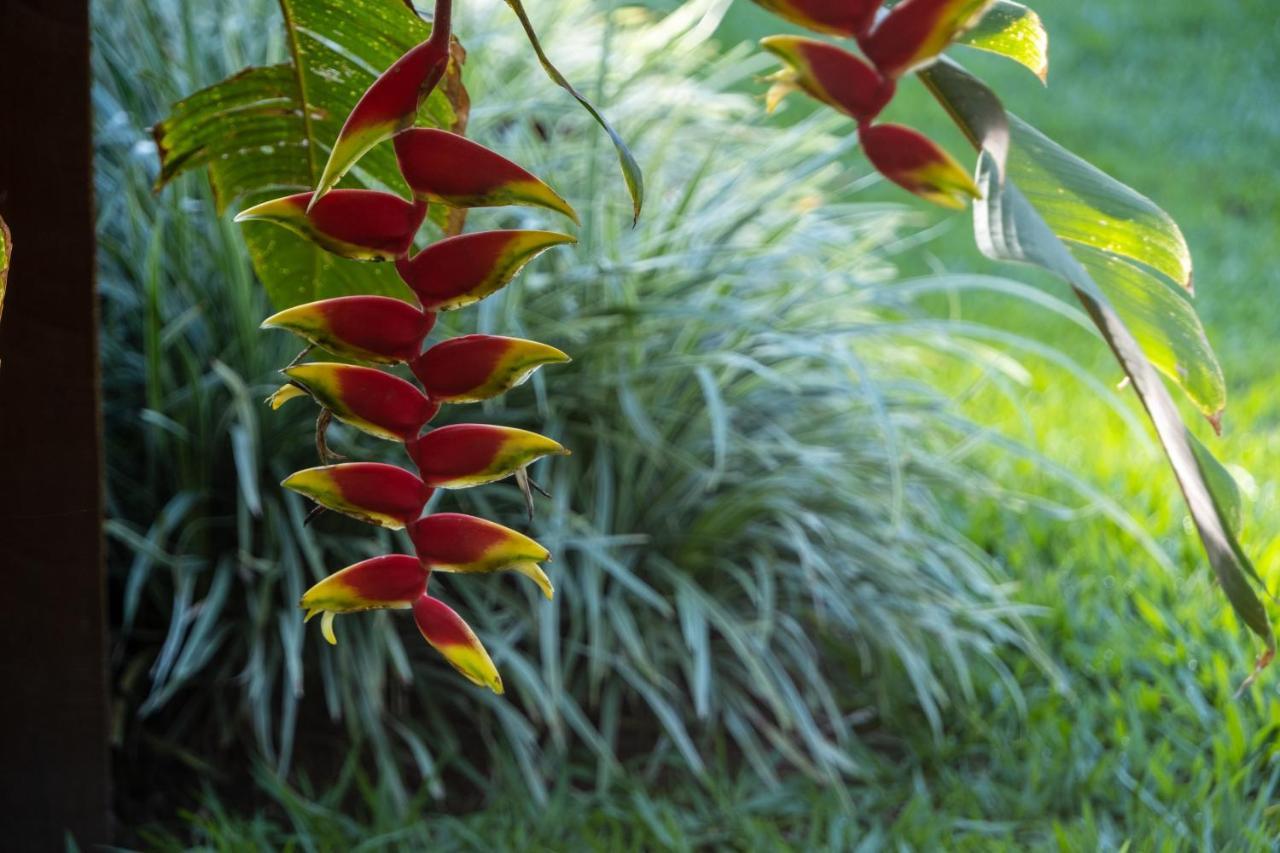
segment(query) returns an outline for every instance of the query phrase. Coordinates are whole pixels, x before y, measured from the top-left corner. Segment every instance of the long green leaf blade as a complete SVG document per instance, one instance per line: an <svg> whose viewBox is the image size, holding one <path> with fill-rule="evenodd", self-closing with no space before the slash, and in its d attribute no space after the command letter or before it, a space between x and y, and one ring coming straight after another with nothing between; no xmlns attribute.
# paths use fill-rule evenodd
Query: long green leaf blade
<svg viewBox="0 0 1280 853"><path fill-rule="evenodd" d="M614 146L633 207L633 224L638 220L644 201L643 175L637 162L622 138L600 112L559 72L546 55L529 18L520 0L506 0L508 6L515 12L542 67L550 79L574 97L609 136Z"/></svg>
<svg viewBox="0 0 1280 853"><path fill-rule="evenodd" d="M1269 663L1275 652L1275 642L1267 612L1248 580L1258 575L1233 535L1229 513L1230 496L1214 494L1223 484L1207 475L1197 457L1192 438L1168 392L1144 352L1108 298L1033 201L1022 192L1015 177L1018 141L1016 135L1003 176L996 154L982 147L977 178L985 197L974 205L975 236L981 250L991 258L1035 264L1065 280L1075 292L1122 366L1151 419L1182 490L1213 570L1238 617L1266 644L1258 663L1259 669ZM939 64L924 72L926 83L971 138L981 146L991 125L999 135L1002 129L989 107L999 100L978 80L952 63ZM966 111L963 106L979 100L987 105L987 112ZM973 93L980 90L987 93L977 98Z"/></svg>

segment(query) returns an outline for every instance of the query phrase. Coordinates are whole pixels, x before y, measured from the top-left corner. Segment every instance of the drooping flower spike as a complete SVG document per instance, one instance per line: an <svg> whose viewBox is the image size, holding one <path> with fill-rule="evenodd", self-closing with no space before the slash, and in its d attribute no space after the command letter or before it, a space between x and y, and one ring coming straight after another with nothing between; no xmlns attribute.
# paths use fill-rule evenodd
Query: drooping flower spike
<svg viewBox="0 0 1280 853"><path fill-rule="evenodd" d="M491 483L516 474L538 459L548 455L569 455L568 450L550 438L522 429L484 424L456 424L435 429L406 442L406 449L418 468L422 481L431 488L459 489Z"/></svg>
<svg viewBox="0 0 1280 853"><path fill-rule="evenodd" d="M773 76L774 83L767 96L767 107L771 112L788 93L799 90L862 123L869 122L880 113L893 97L896 87L893 80L885 78L874 68L859 57L828 43L802 37L778 35L761 39L761 46L781 58L787 67Z"/></svg>
<svg viewBox="0 0 1280 853"><path fill-rule="evenodd" d="M395 139L395 149L401 173L419 200L461 208L519 205L538 206L563 214L578 223L577 213L563 198L542 181L518 165L487 148L462 136L438 129L416 128L397 135Z"/></svg>
<svg viewBox="0 0 1280 853"><path fill-rule="evenodd" d="M451 0L437 0L430 37L404 55L379 76L365 92L347 118L332 149L316 188L316 205L363 155L379 143L411 127L420 104L437 85L447 69L450 56Z"/></svg>
<svg viewBox="0 0 1280 853"><path fill-rule="evenodd" d="M403 300L383 296L357 295L329 299L298 305L275 314L262 323L262 328L286 329L302 337L310 343L338 356L364 362L391 364L410 361L421 353L424 340L435 324L437 314L423 311Z"/></svg>
<svg viewBox="0 0 1280 853"><path fill-rule="evenodd" d="M278 224L310 240L328 251L345 258L364 261L391 261L406 255L426 214L426 205L419 202L410 203L393 194L369 190L345 189L330 192L308 209L313 193L301 193L261 203L238 214L234 221L262 220Z"/></svg>
<svg viewBox="0 0 1280 853"><path fill-rule="evenodd" d="M299 605L306 613L306 621L318 614L322 614L322 632L329 644L337 644L333 628L333 619L336 614L381 609L409 609L425 592L429 573L418 558L406 555L388 555L365 560L342 569L314 585L303 596Z"/></svg>
<svg viewBox="0 0 1280 853"><path fill-rule="evenodd" d="M846 37L856 37L866 34L883 0L754 0L758 5L786 20L812 31Z"/></svg>
<svg viewBox="0 0 1280 853"><path fill-rule="evenodd" d="M416 552L424 567L432 571L466 574L483 574L504 571L513 571L530 578L538 585L546 598L551 599L554 593L553 586L539 564L550 560L550 552L533 539L502 525L478 517L457 513L437 513L423 517L409 526L408 530Z"/></svg>
<svg viewBox="0 0 1280 853"><path fill-rule="evenodd" d="M995 0L904 0L891 10L861 42L862 50L883 75L895 79L931 63L959 36L977 24Z"/></svg>
<svg viewBox="0 0 1280 853"><path fill-rule="evenodd" d="M908 127L891 124L882 124L861 128L860 141L869 160L886 178L922 198L945 207L957 209L963 208L968 198L981 198L981 193L971 177L950 155L922 134Z"/></svg>
<svg viewBox="0 0 1280 853"><path fill-rule="evenodd" d="M576 242L574 237L556 232L529 230L496 230L465 234L441 240L425 248L415 256L398 261L396 267L402 279L411 287L426 311L444 311L457 309L477 302L508 284L526 263L553 246Z"/></svg>
<svg viewBox="0 0 1280 853"><path fill-rule="evenodd" d="M473 631L459 615L443 602L424 593L413 604L414 619L423 638L434 648L463 676L478 686L487 687L500 696L504 691L502 680L489 655Z"/></svg>
<svg viewBox="0 0 1280 853"><path fill-rule="evenodd" d="M569 357L557 348L537 342L516 338L479 334L456 337L437 344L409 363L411 369L431 400L444 403L466 403L482 401L499 395L526 381L540 366L571 361Z"/></svg>
<svg viewBox="0 0 1280 853"><path fill-rule="evenodd" d="M295 473L283 481L282 485L309 498L321 506L369 523L392 529L402 529L419 517L433 490L411 472L390 464L361 462L355 462L311 468Z"/></svg>
<svg viewBox="0 0 1280 853"><path fill-rule="evenodd" d="M281 372L340 420L371 435L389 440L410 441L435 416L439 407L410 382L375 368L337 363L313 362L286 368Z"/></svg>

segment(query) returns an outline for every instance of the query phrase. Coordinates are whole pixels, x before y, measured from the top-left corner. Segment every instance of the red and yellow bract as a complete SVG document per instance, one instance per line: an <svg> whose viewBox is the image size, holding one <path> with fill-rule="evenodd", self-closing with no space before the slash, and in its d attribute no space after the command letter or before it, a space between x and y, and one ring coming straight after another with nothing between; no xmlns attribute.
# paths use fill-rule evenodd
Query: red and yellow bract
<svg viewBox="0 0 1280 853"><path fill-rule="evenodd" d="M869 160L885 177L911 192L939 205L958 209L964 207L967 198L980 198L980 192L969 174L946 152L922 134L903 125L882 124L863 128L860 133L862 146Z"/></svg>
<svg viewBox="0 0 1280 853"><path fill-rule="evenodd" d="M262 328L285 329L301 336L310 343L338 356L365 362L392 364L410 361L421 353L424 340L435 324L436 316L402 300L384 296L356 295L329 299L298 305L275 314L262 323Z"/></svg>
<svg viewBox="0 0 1280 853"><path fill-rule="evenodd" d="M410 368L430 398L438 402L457 403L477 402L497 396L524 382L540 366L571 361L567 355L555 347L523 339L490 335L466 335L447 340L435 345L410 363Z"/></svg>
<svg viewBox="0 0 1280 853"><path fill-rule="evenodd" d="M538 564L550 560L550 552L536 541L527 536L497 523L473 516L457 513L437 513L423 517L409 526L409 533L417 554L427 569L446 573L479 574L503 571L515 571L534 580L549 600L553 595L553 586Z"/></svg>
<svg viewBox="0 0 1280 853"><path fill-rule="evenodd" d="M431 401L412 383L376 368L338 363L312 362L286 368L281 372L340 420L374 436L391 440L407 441L418 435L422 428L434 417L439 407Z"/></svg>
<svg viewBox="0 0 1280 853"><path fill-rule="evenodd" d="M880 71L887 76L897 78L932 62L960 35L975 25L993 4L995 0L905 0L893 8L861 42L863 50Z"/></svg>
<svg viewBox="0 0 1280 853"><path fill-rule="evenodd" d="M488 653L472 630L458 614L440 600L424 594L413 603L414 619L424 639L443 656L463 677L480 686L487 687L500 696L504 691L502 680Z"/></svg>
<svg viewBox="0 0 1280 853"><path fill-rule="evenodd" d="M798 89L862 123L872 121L892 98L896 88L893 81L884 77L864 60L840 48L824 42L796 36L772 36L761 40L762 46L782 59L788 67L773 76L774 84L767 95L767 106L771 111L785 95Z"/></svg>
<svg viewBox="0 0 1280 853"><path fill-rule="evenodd" d="M381 609L408 609L425 591L429 574L417 558L406 555L387 555L366 560L347 567L329 576L312 587L304 594L300 602L308 620L318 613L322 613L322 632L330 644L337 644L332 625L335 614Z"/></svg>
<svg viewBox="0 0 1280 853"><path fill-rule="evenodd" d="M397 261L397 270L418 298L426 311L445 311L465 307L481 300L508 284L526 263L553 246L576 242L574 237L556 232L532 230L494 230L460 235L439 241L425 248L415 256Z"/></svg>
<svg viewBox="0 0 1280 853"><path fill-rule="evenodd" d="M311 468L294 473L283 481L282 485L307 497L324 507L366 522L393 529L401 529L418 518L433 491L411 472L396 466L384 463L355 462Z"/></svg>
<svg viewBox="0 0 1280 853"><path fill-rule="evenodd" d="M550 438L522 429L484 424L456 424L435 429L406 443L406 448L417 466L424 483L433 488L459 489L491 483L517 473L538 459L548 455L568 455L569 451Z"/></svg>
<svg viewBox="0 0 1280 853"><path fill-rule="evenodd" d="M426 204L408 202L392 194L369 190L345 189L330 192L308 209L313 193L301 193L264 202L242 212L235 217L236 222L259 220L278 224L310 240L328 251L351 260L388 261L397 259L407 252L426 214Z"/></svg>
<svg viewBox="0 0 1280 853"><path fill-rule="evenodd" d="M525 205L547 208L562 214L577 222L577 214L565 200L542 181L518 165L485 147L462 136L438 129L421 128L408 131L395 138L395 149L401 173L419 200L461 208Z"/></svg>
<svg viewBox="0 0 1280 853"><path fill-rule="evenodd" d="M757 4L782 18L812 31L846 37L856 37L866 33L882 0L754 0Z"/></svg>

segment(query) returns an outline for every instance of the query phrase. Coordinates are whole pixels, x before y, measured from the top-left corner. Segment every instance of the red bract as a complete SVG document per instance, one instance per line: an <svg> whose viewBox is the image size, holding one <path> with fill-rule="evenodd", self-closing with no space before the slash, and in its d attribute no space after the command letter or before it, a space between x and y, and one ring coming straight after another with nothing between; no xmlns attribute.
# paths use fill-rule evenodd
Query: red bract
<svg viewBox="0 0 1280 853"><path fill-rule="evenodd" d="M275 314L262 323L262 328L282 328L298 334L312 344L337 355L360 361L380 363L401 363L415 358L421 353L423 342L435 324L436 314L424 312L402 300L380 296L357 295L324 300L296 306Z"/></svg>
<svg viewBox="0 0 1280 853"><path fill-rule="evenodd" d="M439 428L406 442L406 448L419 470L423 482L434 488L458 489L489 483L511 476L543 456L556 454L565 456L570 452L552 439L526 430L483 424L458 424Z"/></svg>
<svg viewBox="0 0 1280 853"><path fill-rule="evenodd" d="M967 197L981 198L980 191L968 173L948 154L929 139L913 129L900 125L884 124L860 129L861 143L869 160L885 177L920 197L945 207L962 209Z"/></svg>
<svg viewBox="0 0 1280 853"><path fill-rule="evenodd" d="M905 0L890 11L867 37L861 40L861 45L867 56L884 75L896 78L932 62L960 35L976 25L995 0Z"/></svg>
<svg viewBox="0 0 1280 853"><path fill-rule="evenodd" d="M336 363L316 362L287 367L282 372L337 418L369 434L388 439L406 441L416 436L438 411L438 405L430 401L410 382L374 368Z"/></svg>
<svg viewBox="0 0 1280 853"><path fill-rule="evenodd" d="M412 473L393 465L378 463L357 462L311 468L297 472L283 481L282 485L308 497L321 506L373 524L393 529L403 528L418 518L433 491Z"/></svg>
<svg viewBox="0 0 1280 853"><path fill-rule="evenodd" d="M443 130L422 128L408 131L395 137L395 148L401 173L419 200L461 208L519 205L539 206L561 213L577 222L577 214L568 203L543 182L521 167L485 147L463 137Z"/></svg>
<svg viewBox="0 0 1280 853"><path fill-rule="evenodd" d="M377 261L393 260L406 254L426 214L426 204L407 202L395 195L376 191L351 189L331 191L308 209L313 193L301 193L272 200L247 209L236 216L235 221L261 220L276 223L310 240L330 252L352 260Z"/></svg>
<svg viewBox="0 0 1280 853"><path fill-rule="evenodd" d="M767 95L767 106L771 111L786 94L798 89L862 123L869 121L879 114L892 98L896 87L893 81L886 78L857 56L825 42L794 36L772 36L761 40L762 46L782 59L789 67L773 76L774 84Z"/></svg>
<svg viewBox="0 0 1280 853"><path fill-rule="evenodd" d="M347 118L332 149L316 189L317 203L364 154L380 142L412 126L417 111L422 101L437 85L448 66L449 58L451 0L437 0L431 37L405 54L376 79L363 95Z"/></svg>
<svg viewBox="0 0 1280 853"><path fill-rule="evenodd" d="M550 560L550 553L535 540L504 526L478 517L456 513L437 513L420 519L409 526L409 534L422 565L432 571L470 574L515 571L534 580L549 600L553 595L553 587L538 564Z"/></svg>
<svg viewBox="0 0 1280 853"><path fill-rule="evenodd" d="M882 0L754 0L758 5L799 26L818 32L847 37L854 37L864 34L873 20Z"/></svg>
<svg viewBox="0 0 1280 853"><path fill-rule="evenodd" d="M560 233L543 231L497 230L460 235L436 242L413 257L397 262L397 270L419 299L424 309L431 311L444 311L465 307L499 290L512 280L522 267L543 251L560 244L576 242L574 238Z"/></svg>
<svg viewBox="0 0 1280 853"><path fill-rule="evenodd" d="M435 345L410 363L410 368L432 400L451 403L476 402L494 397L522 383L539 367L546 364L569 362L569 357L559 350L546 344L515 338L487 335L468 335L451 339Z"/></svg>
<svg viewBox="0 0 1280 853"><path fill-rule="evenodd" d="M425 591L429 573L417 558L406 555L389 555L363 561L336 572L313 586L301 598L300 607L305 610L307 621L318 613L323 613L322 632L330 644L337 644L332 625L334 614L381 609L408 609Z"/></svg>
<svg viewBox="0 0 1280 853"><path fill-rule="evenodd" d="M497 694L502 694L504 689L501 678L489 655L472 630L460 616L443 602L424 594L413 603L413 609L415 621L424 639L443 656L460 674L479 686L487 687Z"/></svg>

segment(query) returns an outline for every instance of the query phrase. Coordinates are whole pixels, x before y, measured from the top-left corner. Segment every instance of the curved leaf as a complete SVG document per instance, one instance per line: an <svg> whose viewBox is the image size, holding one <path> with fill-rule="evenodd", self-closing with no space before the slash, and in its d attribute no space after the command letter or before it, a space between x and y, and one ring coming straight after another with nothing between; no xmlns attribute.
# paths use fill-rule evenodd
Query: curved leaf
<svg viewBox="0 0 1280 853"><path fill-rule="evenodd" d="M637 162L619 134L588 100L575 89L550 61L543 49L520 0L505 0L508 6L515 12L540 63L549 78L575 98L609 136L615 148L623 175L633 206L633 225L638 219L643 205L644 195L643 175Z"/></svg>
<svg viewBox="0 0 1280 853"><path fill-rule="evenodd" d="M326 155L348 113L378 73L428 36L431 28L398 0L280 0L290 57L286 64L251 68L180 101L154 131L161 161L158 188L190 169L207 167L219 210L235 204L311 189L317 183ZM255 269L277 309L323 298L361 293L411 297L390 266L349 264L328 255L301 238L260 223L245 225L246 238ZM407 196L390 144L370 151L348 177L343 186L389 189ZM422 126L452 128L466 111L458 82L448 80L425 101L416 121ZM436 221L443 222L445 211L438 211Z"/></svg>
<svg viewBox="0 0 1280 853"><path fill-rule="evenodd" d="M974 28L958 37L957 43L1010 58L1032 71L1042 82L1046 82L1049 69L1049 41L1048 34L1038 14L1024 5L1010 0L998 0Z"/></svg>
<svg viewBox="0 0 1280 853"><path fill-rule="evenodd" d="M1035 197L1024 193L1019 184L1028 162L1065 162L1066 151L1046 151L1043 143L1058 148L1042 136L1015 133L1003 176L998 152L984 147L989 126L1001 135L1003 122L990 108L999 101L984 84L951 62L934 66L922 75L927 85L981 150L977 179L985 197L974 204L975 237L983 253L995 259L1030 263L1057 275L1070 285L1119 361L1150 417L1183 492L1213 570L1237 615L1266 645L1256 667L1260 669L1275 656L1275 641L1267 612L1249 581L1258 575L1234 536L1230 494L1225 484L1201 459L1210 456L1202 447L1199 452L1174 403L1147 356L1101 286L1072 251L1072 242L1059 236L1053 224L1063 219L1043 184ZM1141 197L1091 167L1070 171L1078 190L1084 177L1106 179L1090 181L1088 197L1097 203L1143 209L1132 200ZM1149 222L1168 218L1150 202ZM1019 152L1029 138L1039 151ZM965 109L976 102L987 105L984 111ZM1012 127L1022 124L1009 116Z"/></svg>

